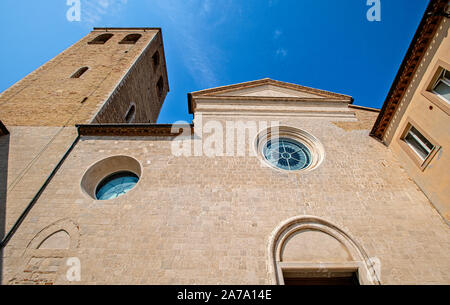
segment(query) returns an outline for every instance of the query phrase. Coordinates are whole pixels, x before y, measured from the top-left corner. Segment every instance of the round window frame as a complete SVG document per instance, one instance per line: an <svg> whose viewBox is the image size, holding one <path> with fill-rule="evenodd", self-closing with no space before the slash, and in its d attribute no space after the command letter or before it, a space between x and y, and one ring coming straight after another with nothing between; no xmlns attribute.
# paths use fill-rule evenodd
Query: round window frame
<svg viewBox="0 0 450 305"><path fill-rule="evenodd" d="M286 173L295 173L312 171L313 170L320 166L325 158L325 150L321 142L315 137L309 133L301 129L290 126L283 125L269 128L263 130L256 136L254 149L255 147L256 154L260 160L264 165L281 172ZM311 157L310 164L304 168L295 170L288 170L280 168L270 162L265 156L263 151L269 141L272 140L280 139L282 138L289 139L297 142L305 146L309 150Z"/></svg>
<svg viewBox="0 0 450 305"><path fill-rule="evenodd" d="M80 186L84 194L96 201L103 202L113 201L126 196L138 187L138 186L141 181L143 172L141 163L133 157L122 155L117 155L104 158L94 163L86 170L81 179ZM118 197L107 200L101 200L97 199L96 193L99 186L104 180L111 176L121 172L130 172L136 175L138 178L136 185L126 193Z"/></svg>

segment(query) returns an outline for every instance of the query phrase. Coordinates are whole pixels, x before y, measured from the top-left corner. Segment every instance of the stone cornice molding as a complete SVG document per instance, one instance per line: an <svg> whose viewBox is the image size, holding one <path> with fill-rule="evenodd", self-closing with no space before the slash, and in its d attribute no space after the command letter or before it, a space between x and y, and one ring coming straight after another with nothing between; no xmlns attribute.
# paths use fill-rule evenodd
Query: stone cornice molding
<svg viewBox="0 0 450 305"><path fill-rule="evenodd" d="M194 128L193 124L180 125L164 124L89 124L87 125L76 125L79 136L108 136L131 137L175 137L181 135L184 128L191 128L191 134L194 134L193 128Z"/></svg>
<svg viewBox="0 0 450 305"><path fill-rule="evenodd" d="M231 104L235 101L252 101L260 103L269 102L293 102L297 103L302 102L314 102L339 103L352 104L354 99L350 96L312 88L265 78L265 79L258 80L231 85L219 87L188 93L188 101L189 113L193 113L197 106L197 101L227 101ZM226 95L229 93L240 90L258 87L265 85L271 85L277 87L315 95L320 97L315 98L309 97L284 97L248 96L242 96Z"/></svg>

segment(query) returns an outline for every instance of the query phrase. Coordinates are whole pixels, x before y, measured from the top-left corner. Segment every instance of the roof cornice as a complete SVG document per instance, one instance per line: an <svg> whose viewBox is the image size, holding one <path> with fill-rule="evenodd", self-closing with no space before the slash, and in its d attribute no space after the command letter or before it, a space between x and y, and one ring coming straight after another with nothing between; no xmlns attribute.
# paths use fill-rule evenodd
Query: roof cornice
<svg viewBox="0 0 450 305"><path fill-rule="evenodd" d="M398 72L379 114L370 134L373 137L382 141L389 125L408 88L411 83L418 68L431 43L448 8L448 0L431 0L420 23Z"/></svg>
<svg viewBox="0 0 450 305"><path fill-rule="evenodd" d="M141 137L175 137L181 135L184 127L185 129L188 125L157 124L156 124L78 124L77 127L79 136L100 136ZM189 123L189 128L191 128L191 134L193 134L194 125ZM173 132L174 128L176 128L177 132Z"/></svg>

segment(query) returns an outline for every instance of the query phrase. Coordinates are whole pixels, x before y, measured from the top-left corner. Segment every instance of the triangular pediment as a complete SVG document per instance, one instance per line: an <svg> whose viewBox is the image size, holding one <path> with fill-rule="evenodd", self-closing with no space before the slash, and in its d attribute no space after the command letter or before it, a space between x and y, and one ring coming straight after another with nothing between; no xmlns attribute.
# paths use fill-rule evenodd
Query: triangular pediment
<svg viewBox="0 0 450 305"><path fill-rule="evenodd" d="M232 85L220 87L194 92L191 95L195 97L243 97L266 98L271 98L316 99L324 98L329 99L351 99L350 96L335 93L317 89L284 82L277 81L270 79L264 79Z"/></svg>
<svg viewBox="0 0 450 305"><path fill-rule="evenodd" d="M317 89L284 82L277 81L268 78L259 80L242 83L198 91L188 94L189 112L199 111L213 113L246 113L250 112L255 113L278 113L282 112L291 113L310 113L314 112L329 113L341 112L342 109L352 102L352 97L350 96Z"/></svg>
<svg viewBox="0 0 450 305"><path fill-rule="evenodd" d="M228 92L221 93L217 93L216 96L231 96L254 97L277 97L300 98L319 98L323 96L306 92L304 91L290 89L273 85L261 85L253 87L240 89L239 89Z"/></svg>

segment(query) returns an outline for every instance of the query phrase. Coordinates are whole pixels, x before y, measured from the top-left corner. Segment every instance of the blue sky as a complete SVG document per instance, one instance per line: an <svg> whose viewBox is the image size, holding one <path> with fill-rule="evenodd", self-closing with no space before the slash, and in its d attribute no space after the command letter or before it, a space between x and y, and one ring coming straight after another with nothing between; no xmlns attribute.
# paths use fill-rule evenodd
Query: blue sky
<svg viewBox="0 0 450 305"><path fill-rule="evenodd" d="M52 58L87 34L94 27L161 27L163 31L170 90L157 123L171 123L179 120L192 121L192 116L188 114L186 93L198 90L268 77L274 79L350 95L354 97L356 105L380 108L392 83L427 5L428 0L381 0L381 22L369 22L366 17L367 9L366 0L146 0L81 0L81 22L70 22L65 18L68 7L65 0L30 1L26 0L0 0L0 29L3 42L0 51L1 72L0 77L0 92L4 90Z"/></svg>

